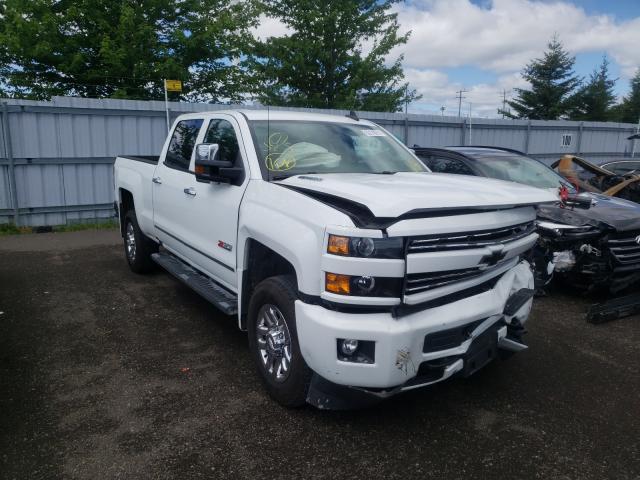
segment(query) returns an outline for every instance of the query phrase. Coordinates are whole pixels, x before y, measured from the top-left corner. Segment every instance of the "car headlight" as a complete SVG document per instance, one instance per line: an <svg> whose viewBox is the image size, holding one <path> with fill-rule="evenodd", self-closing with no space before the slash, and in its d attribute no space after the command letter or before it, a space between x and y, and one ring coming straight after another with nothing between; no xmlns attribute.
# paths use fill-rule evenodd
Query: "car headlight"
<svg viewBox="0 0 640 480"><path fill-rule="evenodd" d="M545 221L537 221L537 227L544 230L559 236L577 237L588 236L600 233L599 229L595 227L587 225L585 226L577 226Z"/></svg>
<svg viewBox="0 0 640 480"><path fill-rule="evenodd" d="M328 239L327 252L334 255L369 258L381 258L394 259L403 258L404 254L404 243L403 238L399 237L374 238L368 237L349 237L330 234Z"/></svg>

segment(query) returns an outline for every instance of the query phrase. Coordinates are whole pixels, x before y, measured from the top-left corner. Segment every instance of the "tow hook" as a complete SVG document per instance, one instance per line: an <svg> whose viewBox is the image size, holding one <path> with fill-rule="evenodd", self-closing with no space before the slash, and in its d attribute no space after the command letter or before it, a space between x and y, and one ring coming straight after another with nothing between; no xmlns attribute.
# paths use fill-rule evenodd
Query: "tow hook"
<svg viewBox="0 0 640 480"><path fill-rule="evenodd" d="M528 346L515 340L511 339L507 337L507 326L502 326L498 331L498 347L502 349L514 352L519 352L528 349Z"/></svg>

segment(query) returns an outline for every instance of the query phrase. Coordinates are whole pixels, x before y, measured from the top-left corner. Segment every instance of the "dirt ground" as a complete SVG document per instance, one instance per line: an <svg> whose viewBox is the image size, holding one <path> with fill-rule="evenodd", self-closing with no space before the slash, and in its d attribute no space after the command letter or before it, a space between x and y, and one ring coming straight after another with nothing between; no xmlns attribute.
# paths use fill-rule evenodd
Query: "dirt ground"
<svg viewBox="0 0 640 480"><path fill-rule="evenodd" d="M560 294L537 300L528 325L530 349L505 362L495 362L468 380L457 379L403 395L368 410L332 413L313 409L285 410L269 399L262 388L248 353L246 335L238 330L234 319L223 315L163 271L141 277L129 272L116 232L81 232L0 237L0 479L71 478L75 479L262 478L352 478L633 479L640 479L640 318L632 317L597 326L585 323L583 316L590 300Z"/></svg>

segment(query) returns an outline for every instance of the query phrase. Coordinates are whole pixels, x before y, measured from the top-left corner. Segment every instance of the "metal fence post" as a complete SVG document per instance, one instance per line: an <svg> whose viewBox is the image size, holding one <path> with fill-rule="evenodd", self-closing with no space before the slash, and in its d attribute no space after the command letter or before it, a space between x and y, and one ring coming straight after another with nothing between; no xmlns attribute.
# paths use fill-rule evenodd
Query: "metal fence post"
<svg viewBox="0 0 640 480"><path fill-rule="evenodd" d="M527 123L526 133L525 140L524 153L527 154L529 153L530 138L531 130L531 121L530 119Z"/></svg>
<svg viewBox="0 0 640 480"><path fill-rule="evenodd" d="M408 138L409 132L409 127L408 118L409 117L405 116L404 123L404 140L405 146L409 146Z"/></svg>
<svg viewBox="0 0 640 480"><path fill-rule="evenodd" d="M580 155L581 153L581 148L582 140L584 125L584 121L582 121L579 126L577 143L576 146L576 155Z"/></svg>
<svg viewBox="0 0 640 480"><path fill-rule="evenodd" d="M461 123L461 130L460 143L462 146L466 145L466 141L465 143L466 137L466 126L467 120L465 119L463 119Z"/></svg>
<svg viewBox="0 0 640 480"><path fill-rule="evenodd" d="M3 114L3 133L5 154L8 161L9 187L11 194L11 199L14 213L13 216L15 225L19 225L19 213L18 198L16 186L15 167L10 131L8 110L8 106L7 102L3 102L2 112Z"/></svg>

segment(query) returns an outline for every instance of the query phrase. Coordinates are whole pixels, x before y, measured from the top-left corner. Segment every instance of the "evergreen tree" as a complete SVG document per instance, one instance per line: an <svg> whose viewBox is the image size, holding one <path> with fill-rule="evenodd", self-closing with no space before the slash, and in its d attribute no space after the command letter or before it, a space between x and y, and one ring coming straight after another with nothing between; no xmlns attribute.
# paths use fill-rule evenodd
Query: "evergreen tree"
<svg viewBox="0 0 640 480"><path fill-rule="evenodd" d="M612 117L612 108L617 100L614 91L616 80L609 77L609 62L605 55L601 64L590 76L589 82L580 89L577 95L578 105L575 112L570 117L575 120L598 121L609 121Z"/></svg>
<svg viewBox="0 0 640 480"><path fill-rule="evenodd" d="M640 119L640 69L638 69L635 74L630 83L630 91L627 96L624 97L621 103L614 108L615 114L615 120L628 123L638 123Z"/></svg>
<svg viewBox="0 0 640 480"><path fill-rule="evenodd" d="M7 92L14 96L41 99L55 95L155 99L163 97L162 78L183 80L186 95L195 88L214 100L239 98L238 69L232 61L238 59L251 22L251 8L231 0L5 0L3 20L0 24L0 45L4 46L6 62L9 66L5 79Z"/></svg>
<svg viewBox="0 0 640 480"><path fill-rule="evenodd" d="M574 75L573 68L576 60L564 48L556 36L548 43L548 49L541 58L531 61L524 69L522 75L531 85L530 89L515 88L518 97L507 102L511 108L511 112L504 113L511 118L521 118L551 120L565 118L575 109L577 100L575 90L581 85L581 79Z"/></svg>
<svg viewBox="0 0 640 480"><path fill-rule="evenodd" d="M277 38L272 37L263 42L256 42L255 51L247 63L256 74L259 85L256 91L257 97L264 104L306 107L388 111L398 111L407 102L419 98L403 81L402 55L388 66L385 62L386 57L395 46L406 43L409 34L399 35L397 15L388 11L396 0L346 0L336 1L298 0L264 0L265 13L279 19L291 30L290 34Z"/></svg>

